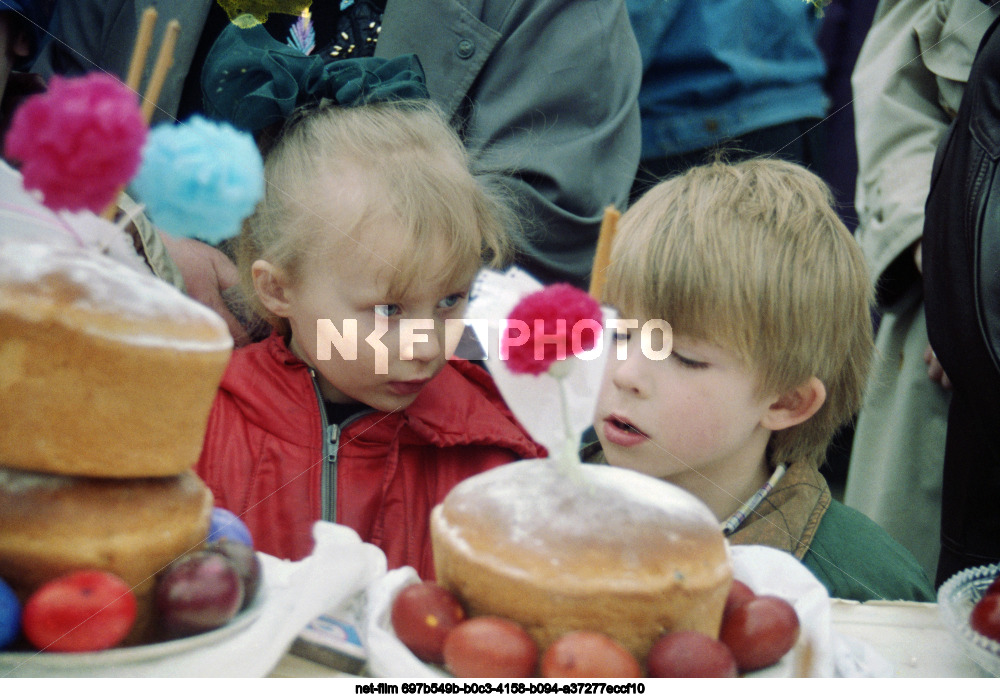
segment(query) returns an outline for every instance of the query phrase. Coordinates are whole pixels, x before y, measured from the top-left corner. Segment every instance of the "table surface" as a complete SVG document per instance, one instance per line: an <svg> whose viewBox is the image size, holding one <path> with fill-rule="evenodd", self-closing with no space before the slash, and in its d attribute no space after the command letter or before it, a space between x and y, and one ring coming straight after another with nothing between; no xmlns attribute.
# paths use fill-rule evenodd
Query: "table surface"
<svg viewBox="0 0 1000 698"><path fill-rule="evenodd" d="M919 678L989 677L987 673L962 652L961 648L943 624L936 604L908 602L859 602L835 599L831 603L831 615L833 627L839 633L866 643L893 666L896 677ZM272 677L320 677L347 676L342 673L300 657L286 654L271 673Z"/></svg>
<svg viewBox="0 0 1000 698"><path fill-rule="evenodd" d="M832 623L836 631L867 643L895 667L895 676L913 678L989 677L987 673L963 652L957 641L943 624L937 604L910 602L859 602L835 599L831 607Z"/></svg>

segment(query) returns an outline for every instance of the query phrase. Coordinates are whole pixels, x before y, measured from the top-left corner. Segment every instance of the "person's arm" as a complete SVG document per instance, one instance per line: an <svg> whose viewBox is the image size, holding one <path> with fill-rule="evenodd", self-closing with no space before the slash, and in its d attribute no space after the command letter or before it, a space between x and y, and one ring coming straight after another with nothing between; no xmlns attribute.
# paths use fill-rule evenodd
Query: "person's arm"
<svg viewBox="0 0 1000 698"><path fill-rule="evenodd" d="M920 58L920 45L913 25L934 10L930 5L909 0L899 3L872 26L863 46L854 70L852 80L858 165L856 205L859 219L858 239L865 251L873 277L877 282L894 263L894 277L915 280L917 271L911 251L920 238L923 220L923 208L930 182L930 172L936 147L948 124L947 116L938 103L936 78Z"/></svg>
<svg viewBox="0 0 1000 698"><path fill-rule="evenodd" d="M229 309L222 296L224 291L238 283L238 273L235 265L223 252L205 243L191 239L170 236L160 231L163 244L182 275L186 292L189 296L207 306L220 315L226 322L237 347L247 344L250 340L247 331Z"/></svg>
<svg viewBox="0 0 1000 698"><path fill-rule="evenodd" d="M475 105L468 122L465 138L476 166L487 170L512 171L502 181L524 205L519 217L524 232L518 242L523 256L519 263L543 281L567 280L586 288L604 208L611 203L623 211L638 164L640 145L638 95L641 77L640 56L623 1L583 2L573 1L515 2L501 33L504 37L476 82L470 95Z"/></svg>
<svg viewBox="0 0 1000 698"><path fill-rule="evenodd" d="M919 282L918 258L914 255L922 234L925 203L930 185L930 174L936 149L957 109L977 44L996 14L978 4L959 0L931 3L920 0L882 0L853 72L855 126L858 163L857 209L859 218L858 239L864 249L875 281Z"/></svg>
<svg viewBox="0 0 1000 698"><path fill-rule="evenodd" d="M388 3L376 55L388 57L415 52L422 62L432 99L458 124L476 170L497 173L500 183L518 203L520 264L545 282L568 279L586 288L604 207L612 203L623 209L638 163L640 143L638 97L641 69L639 53L623 0L481 0L477 17L455 0L412 0L408 3Z"/></svg>

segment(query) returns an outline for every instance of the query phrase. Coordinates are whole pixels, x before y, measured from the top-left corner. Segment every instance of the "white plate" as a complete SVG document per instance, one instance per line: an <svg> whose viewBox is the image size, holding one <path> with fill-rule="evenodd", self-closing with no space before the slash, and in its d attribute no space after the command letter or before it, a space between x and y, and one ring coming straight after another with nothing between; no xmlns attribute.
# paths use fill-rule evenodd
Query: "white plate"
<svg viewBox="0 0 1000 698"><path fill-rule="evenodd" d="M62 652L12 652L0 653L0 678L77 676L83 673L98 676L106 669L149 662L194 651L215 644L224 639L246 630L261 614L264 608L264 588L261 587L254 601L224 626L201 634L158 643L93 652L66 653Z"/></svg>

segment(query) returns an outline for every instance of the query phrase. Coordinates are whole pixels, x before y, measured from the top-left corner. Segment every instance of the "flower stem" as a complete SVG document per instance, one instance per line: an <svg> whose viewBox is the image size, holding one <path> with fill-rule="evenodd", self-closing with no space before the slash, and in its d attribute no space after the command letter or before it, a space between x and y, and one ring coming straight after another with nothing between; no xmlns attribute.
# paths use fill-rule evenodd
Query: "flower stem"
<svg viewBox="0 0 1000 698"><path fill-rule="evenodd" d="M567 392L564 382L564 377L556 375L559 392L560 404L562 415L562 421L564 429L564 443L557 460L567 476L579 480L580 472L575 466L580 463L576 441L577 437L571 425Z"/></svg>

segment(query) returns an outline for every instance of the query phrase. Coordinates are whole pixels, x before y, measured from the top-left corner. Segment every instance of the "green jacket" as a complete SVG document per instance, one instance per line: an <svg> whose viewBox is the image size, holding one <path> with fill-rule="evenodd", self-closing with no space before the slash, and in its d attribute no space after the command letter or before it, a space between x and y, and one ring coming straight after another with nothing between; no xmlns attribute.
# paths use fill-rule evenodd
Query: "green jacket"
<svg viewBox="0 0 1000 698"><path fill-rule="evenodd" d="M802 559L803 564L827 587L833 597L863 601L876 599L933 602L936 598L935 591L924 570L909 551L893 539L880 527L862 513L833 499L818 527L809 550Z"/></svg>

